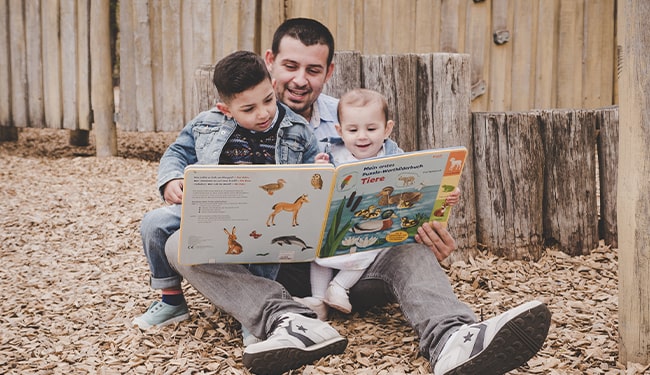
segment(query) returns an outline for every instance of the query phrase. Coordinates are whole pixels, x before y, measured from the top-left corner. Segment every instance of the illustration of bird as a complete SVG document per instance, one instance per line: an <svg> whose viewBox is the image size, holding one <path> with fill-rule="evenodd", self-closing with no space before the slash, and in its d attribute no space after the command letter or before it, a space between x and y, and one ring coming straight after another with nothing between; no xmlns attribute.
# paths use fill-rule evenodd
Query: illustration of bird
<svg viewBox="0 0 650 375"><path fill-rule="evenodd" d="M274 192L284 187L284 185L286 181L282 179L278 179L276 183L269 183L264 185L258 186L262 189L266 191L269 195L273 195Z"/></svg>
<svg viewBox="0 0 650 375"><path fill-rule="evenodd" d="M262 236L262 234L257 233L256 230L254 230L248 235L254 238L255 239L256 239Z"/></svg>
<svg viewBox="0 0 650 375"><path fill-rule="evenodd" d="M317 173L313 175L311 179L311 184L314 188L319 190L322 189L323 183L323 182L322 178L320 174Z"/></svg>
<svg viewBox="0 0 650 375"><path fill-rule="evenodd" d="M272 239L271 243L274 244L278 243L277 244L281 246L286 245L296 245L301 247L301 251L303 251L307 249L311 249L312 247L307 245L304 241L296 236L291 235L289 236L283 236L277 237Z"/></svg>
<svg viewBox="0 0 650 375"><path fill-rule="evenodd" d="M341 191L345 186L349 184L351 179L352 179L352 175L349 175L345 177L341 183L340 188Z"/></svg>
<svg viewBox="0 0 650 375"><path fill-rule="evenodd" d="M422 197L422 193L413 191L404 192L393 195L394 187L388 186L381 190L377 195L379 199L378 205L382 206L398 204L400 208L406 208L411 207L415 203Z"/></svg>

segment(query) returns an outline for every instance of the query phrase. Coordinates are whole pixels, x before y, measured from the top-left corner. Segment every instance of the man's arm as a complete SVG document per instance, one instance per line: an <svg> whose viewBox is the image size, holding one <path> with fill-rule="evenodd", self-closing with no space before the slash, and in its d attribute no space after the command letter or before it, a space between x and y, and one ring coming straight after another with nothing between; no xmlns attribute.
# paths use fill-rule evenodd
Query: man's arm
<svg viewBox="0 0 650 375"><path fill-rule="evenodd" d="M423 244L429 247L435 255L439 262L441 262L449 256L456 248L456 243L451 235L443 225L436 221L432 221L423 224L419 229L415 237L416 242Z"/></svg>

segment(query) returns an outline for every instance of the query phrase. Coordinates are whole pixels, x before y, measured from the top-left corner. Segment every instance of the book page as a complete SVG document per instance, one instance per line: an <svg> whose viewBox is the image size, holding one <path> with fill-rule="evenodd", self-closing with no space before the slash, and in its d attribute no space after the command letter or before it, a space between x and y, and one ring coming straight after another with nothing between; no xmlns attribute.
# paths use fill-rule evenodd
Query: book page
<svg viewBox="0 0 650 375"><path fill-rule="evenodd" d="M334 169L331 165L301 165L191 166L186 169L185 176L179 251L179 263L184 264L217 263L265 263L310 261L315 257L322 230L322 222L327 210Z"/></svg>
<svg viewBox="0 0 650 375"><path fill-rule="evenodd" d="M322 258L415 242L414 237L419 226L426 221L435 220L446 223L451 209L445 204L446 197L457 187L467 152L463 147L436 150L420 151L372 159L341 165L337 168L337 175L333 189L332 200L325 229L325 234L320 247L318 256Z"/></svg>

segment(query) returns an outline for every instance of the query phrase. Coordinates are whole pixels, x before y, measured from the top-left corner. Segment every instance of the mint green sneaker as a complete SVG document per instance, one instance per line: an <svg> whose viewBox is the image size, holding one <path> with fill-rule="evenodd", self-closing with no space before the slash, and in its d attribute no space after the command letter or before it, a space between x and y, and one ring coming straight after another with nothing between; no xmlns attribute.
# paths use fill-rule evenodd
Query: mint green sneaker
<svg viewBox="0 0 650 375"><path fill-rule="evenodd" d="M156 301L152 303L144 314L133 319L132 323L142 329L148 329L153 326L160 327L173 323L183 321L189 319L189 310L185 301L181 305L173 306L161 301Z"/></svg>

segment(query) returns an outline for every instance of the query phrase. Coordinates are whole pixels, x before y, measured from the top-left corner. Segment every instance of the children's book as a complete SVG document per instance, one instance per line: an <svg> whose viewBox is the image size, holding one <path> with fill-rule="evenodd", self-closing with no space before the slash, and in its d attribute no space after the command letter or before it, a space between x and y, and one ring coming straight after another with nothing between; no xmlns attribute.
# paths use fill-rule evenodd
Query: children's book
<svg viewBox="0 0 650 375"><path fill-rule="evenodd" d="M180 264L307 262L319 257L329 257L399 245L413 242L418 227L426 221L435 220L446 224L450 214L450 208L446 203L446 198L458 185L467 153L463 146L433 150L417 151L342 164L336 167L330 164L272 165L191 165L185 169L179 251L178 255Z"/></svg>

